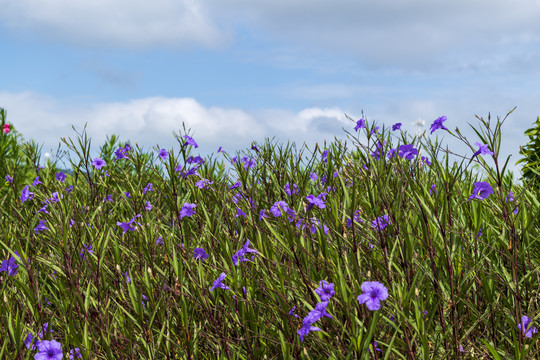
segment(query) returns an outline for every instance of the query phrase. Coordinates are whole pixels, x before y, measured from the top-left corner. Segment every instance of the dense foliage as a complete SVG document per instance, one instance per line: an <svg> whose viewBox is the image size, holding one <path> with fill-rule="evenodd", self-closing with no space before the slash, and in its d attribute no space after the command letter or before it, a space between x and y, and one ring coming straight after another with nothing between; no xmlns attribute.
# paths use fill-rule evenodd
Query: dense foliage
<svg viewBox="0 0 540 360"><path fill-rule="evenodd" d="M529 138L529 142L524 146L520 148L520 154L524 156L516 163L524 163L522 171L524 182L528 185L536 189L540 189L540 117L538 117L532 128L526 130L525 133Z"/></svg>
<svg viewBox="0 0 540 360"><path fill-rule="evenodd" d="M531 191L515 184L499 159L502 123L481 120L476 130L479 142L472 146L457 130L448 130L445 116L433 121L430 134L412 137L400 130L400 124L379 127L365 119L352 120L347 142L338 140L312 149L267 141L239 154L228 154L220 148L214 157L200 158L196 141L185 131L176 135L178 147L145 152L112 136L101 148L99 157L91 158L90 141L84 132L64 141L72 174L66 174L52 163L42 168L35 160L31 179L19 174L11 161L3 170L6 180L1 193L0 250L2 295L0 302L0 358L19 359L39 358L128 359L348 359L527 358L540 352L537 332L540 255L539 200ZM462 139L472 150L455 162L441 147L436 135L442 132Z"/></svg>

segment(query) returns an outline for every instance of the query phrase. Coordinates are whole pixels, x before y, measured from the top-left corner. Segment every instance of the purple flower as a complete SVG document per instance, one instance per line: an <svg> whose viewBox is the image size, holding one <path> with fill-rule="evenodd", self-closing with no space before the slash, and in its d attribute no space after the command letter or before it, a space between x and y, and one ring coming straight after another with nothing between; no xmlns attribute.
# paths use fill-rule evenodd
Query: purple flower
<svg viewBox="0 0 540 360"><path fill-rule="evenodd" d="M106 163L103 159L99 158L95 158L91 164L98 170L105 166L106 166Z"/></svg>
<svg viewBox="0 0 540 360"><path fill-rule="evenodd" d="M127 159L127 152L131 150L131 148L129 144L126 144L125 148L119 147L115 152L116 157L115 161L117 161L121 159Z"/></svg>
<svg viewBox="0 0 540 360"><path fill-rule="evenodd" d="M70 350L70 360L74 360L76 358L81 358L82 356L82 355L79 348L77 347L75 348Z"/></svg>
<svg viewBox="0 0 540 360"><path fill-rule="evenodd" d="M43 340L38 346L39 351L34 358L36 360L61 360L63 356L60 343L54 340L49 341Z"/></svg>
<svg viewBox="0 0 540 360"><path fill-rule="evenodd" d="M241 183L238 181L230 187L229 186L229 190L231 190L237 188L241 186Z"/></svg>
<svg viewBox="0 0 540 360"><path fill-rule="evenodd" d="M319 284L320 287L315 290L316 294L318 294L323 302L327 301L335 295L334 286L336 286L332 283L329 283L324 280L321 280Z"/></svg>
<svg viewBox="0 0 540 360"><path fill-rule="evenodd" d="M152 183L148 183L146 187L143 190L143 194L146 194L146 192L151 191L153 191L153 185Z"/></svg>
<svg viewBox="0 0 540 360"><path fill-rule="evenodd" d="M246 218L246 214L239 208L237 208L237 212L235 216L236 217L244 216L242 217Z"/></svg>
<svg viewBox="0 0 540 360"><path fill-rule="evenodd" d="M187 139L187 140L184 144L183 146L187 145L191 145L195 147L196 148L198 148L198 145L193 138L187 135L186 135L183 137Z"/></svg>
<svg viewBox="0 0 540 360"><path fill-rule="evenodd" d="M222 147L223 146L220 146L217 151L218 154L222 152L224 152L224 151Z"/></svg>
<svg viewBox="0 0 540 360"><path fill-rule="evenodd" d="M476 182L474 185L473 193L472 194L468 199L468 200L475 199L483 200L487 198L489 195L493 193L493 190L489 184L490 183L484 182Z"/></svg>
<svg viewBox="0 0 540 360"><path fill-rule="evenodd" d="M360 119L356 122L356 126L355 126L354 130L357 131L362 128L366 128L366 123L365 119L362 118Z"/></svg>
<svg viewBox="0 0 540 360"><path fill-rule="evenodd" d="M522 316L521 322L522 323L518 324L518 329L524 333L527 338L531 338L533 334L537 334L537 328L531 326L532 319L526 316Z"/></svg>
<svg viewBox="0 0 540 360"><path fill-rule="evenodd" d="M297 331L297 332L300 336L302 343L304 338L310 331L321 331L321 329L317 327L313 326L312 327L310 322L304 322L302 328Z"/></svg>
<svg viewBox="0 0 540 360"><path fill-rule="evenodd" d="M260 221L264 218L268 218L268 216L265 209L263 209L260 211L259 220Z"/></svg>
<svg viewBox="0 0 540 360"><path fill-rule="evenodd" d="M15 276L17 273L17 269L19 266L16 262L15 258L13 257L8 258L10 259L4 260L3 260L1 265L0 266L0 272L4 271L10 276Z"/></svg>
<svg viewBox="0 0 540 360"><path fill-rule="evenodd" d="M194 156L196 157L191 156L187 159L187 163L191 164L192 163L198 164L199 165L203 163L204 163L204 159L199 156Z"/></svg>
<svg viewBox="0 0 540 360"><path fill-rule="evenodd" d="M396 152L396 149L390 148L392 149L389 149L387 156L388 160L389 159L393 158L396 154L397 150Z"/></svg>
<svg viewBox="0 0 540 360"><path fill-rule="evenodd" d="M283 189L284 189L285 193L290 196L293 194L295 194L299 192L297 185L295 184L292 185L292 192L289 184L286 184Z"/></svg>
<svg viewBox="0 0 540 360"><path fill-rule="evenodd" d="M163 239L160 235L156 240L155 245L160 245L164 244Z"/></svg>
<svg viewBox="0 0 540 360"><path fill-rule="evenodd" d="M378 347L378 342L376 341L373 342L373 347L375 351L382 352L382 349L378 348L377 345ZM371 349L368 349L370 353L371 353Z"/></svg>
<svg viewBox="0 0 540 360"><path fill-rule="evenodd" d="M391 225L391 220L388 215L383 215L382 217L378 217L374 220L372 222L372 227L377 230L382 231L386 226Z"/></svg>
<svg viewBox="0 0 540 360"><path fill-rule="evenodd" d="M140 217L142 215L138 214L137 215L127 222L117 222L117 225L123 228L123 235L128 231L135 231L136 229L134 225L133 226L134 223L140 226L141 225L137 222L135 220L136 217Z"/></svg>
<svg viewBox="0 0 540 360"><path fill-rule="evenodd" d="M195 214L194 208L196 207L196 204L188 203L184 203L184 204L181 210L180 211L180 219L187 216L188 217L189 217Z"/></svg>
<svg viewBox="0 0 540 360"><path fill-rule="evenodd" d="M61 181L59 182L64 183L64 181L65 181L67 177L63 172L60 172L55 175L56 180Z"/></svg>
<svg viewBox="0 0 540 360"><path fill-rule="evenodd" d="M211 287L210 291L212 291L216 288L221 288L226 290L230 290L230 288L222 283L222 282L226 276L227 275L223 272L219 275L218 279L215 280L212 287Z"/></svg>
<svg viewBox="0 0 540 360"><path fill-rule="evenodd" d="M436 192L436 185L434 184L432 184L430 188L429 193L431 195L434 193L432 192Z"/></svg>
<svg viewBox="0 0 540 360"><path fill-rule="evenodd" d="M103 202L113 202L112 194L110 194L106 196L103 200Z"/></svg>
<svg viewBox="0 0 540 360"><path fill-rule="evenodd" d="M399 156L407 160L412 160L416 154L417 156L418 154L418 150L411 144L408 145L402 145L398 148L399 152Z"/></svg>
<svg viewBox="0 0 540 360"><path fill-rule="evenodd" d="M432 124L430 128L431 129L431 133L429 134L433 134L433 132L439 129L445 130L449 130L443 125L443 122L447 120L447 118L446 116L442 116L438 118L432 123Z"/></svg>
<svg viewBox="0 0 540 360"><path fill-rule="evenodd" d="M479 231L477 235L477 237L479 237L483 235L482 233L482 229L479 229Z"/></svg>
<svg viewBox="0 0 540 360"><path fill-rule="evenodd" d="M402 123L398 123L400 122L397 123L392 126L392 131L399 130L401 129Z"/></svg>
<svg viewBox="0 0 540 360"><path fill-rule="evenodd" d="M23 203L28 200L33 198L34 197L34 193L29 191L29 186L25 186L22 191L22 193L20 199L22 203Z"/></svg>
<svg viewBox="0 0 540 360"><path fill-rule="evenodd" d="M39 176L37 176L34 180L32 184L32 187L35 187L39 184L44 184L39 180Z"/></svg>
<svg viewBox="0 0 540 360"><path fill-rule="evenodd" d="M39 231L49 230L50 229L45 226L46 222L47 221L40 220L39 223L34 230L36 235L37 234L39 233Z"/></svg>
<svg viewBox="0 0 540 360"><path fill-rule="evenodd" d="M6 175L5 177L6 181L10 182L11 183L13 182L13 178L9 175Z"/></svg>
<svg viewBox="0 0 540 360"><path fill-rule="evenodd" d="M193 257L196 259L200 259L204 261L205 260L209 258L209 256L205 251L204 249L200 248L195 248L194 251Z"/></svg>
<svg viewBox="0 0 540 360"><path fill-rule="evenodd" d="M314 195L310 195L306 197L309 203L309 209L310 209L314 206L316 206L321 209L325 208L326 206L324 202L322 194L326 195L326 193L322 193L318 195L320 196L315 197Z"/></svg>
<svg viewBox="0 0 540 360"><path fill-rule="evenodd" d="M242 158L242 163L243 161L245 170L249 170L248 169L256 166L256 161L253 159L249 158L246 156Z"/></svg>
<svg viewBox="0 0 540 360"><path fill-rule="evenodd" d="M472 158L476 157L478 155L493 155L495 154L491 151L490 150L487 144L482 144L478 142L475 142L475 146L479 146L479 150L473 154Z"/></svg>
<svg viewBox="0 0 540 360"><path fill-rule="evenodd" d="M322 302L317 304L315 308L316 309L311 310L308 315L304 318L304 321L309 321L313 323L317 321L321 318L323 317L334 318L329 314L327 312L328 301L324 301Z"/></svg>
<svg viewBox="0 0 540 360"><path fill-rule="evenodd" d="M37 349L36 348L40 343L39 339L36 337L35 339L32 333L28 333L27 337L25 338L24 343L27 349L33 350Z"/></svg>
<svg viewBox="0 0 540 360"><path fill-rule="evenodd" d="M278 217L281 216L281 210L279 209L282 209L287 212L288 206L285 201L278 201L274 203L274 204L270 209L270 211L274 217Z"/></svg>
<svg viewBox="0 0 540 360"><path fill-rule="evenodd" d="M213 184L213 181L211 181L207 179L202 179L195 183L195 186L201 189L207 188L209 184Z"/></svg>
<svg viewBox="0 0 540 360"><path fill-rule="evenodd" d="M92 249L92 245L90 244L86 244L83 248L80 254L81 261L82 259L83 261L86 254L87 253L89 253L90 254L95 252Z"/></svg>
<svg viewBox="0 0 540 360"><path fill-rule="evenodd" d="M235 266L236 266L241 262L245 261L249 261L250 260L244 257L249 253L258 253L257 250L249 248L249 244L250 240L248 239L247 238L246 242L243 247L232 256L232 259Z"/></svg>
<svg viewBox="0 0 540 360"><path fill-rule="evenodd" d="M318 177L316 173L311 173L310 176L310 180L314 181L317 180Z"/></svg>
<svg viewBox="0 0 540 360"><path fill-rule="evenodd" d="M148 212L149 211L152 209L152 206L150 202L148 201L146 201L146 205L145 208Z"/></svg>
<svg viewBox="0 0 540 360"><path fill-rule="evenodd" d="M168 152L164 149L161 149L158 154L159 156L162 160L166 160L168 156Z"/></svg>
<svg viewBox="0 0 540 360"><path fill-rule="evenodd" d="M382 283L375 281L369 282L365 281L361 286L361 288L364 293L358 296L357 299L359 302L359 304L366 304L367 308L372 311L380 309L380 301L386 300L388 297L388 290Z"/></svg>
<svg viewBox="0 0 540 360"><path fill-rule="evenodd" d="M511 202L515 200L514 197L514 195L512 191L511 190L505 200L505 202Z"/></svg>
<svg viewBox="0 0 540 360"><path fill-rule="evenodd" d="M379 141L376 145L376 149L375 151L371 153L371 156L377 160L378 160L381 158L381 154L384 154L384 145L387 143L383 141L384 142Z"/></svg>
<svg viewBox="0 0 540 360"><path fill-rule="evenodd" d="M421 158L422 162L428 165L429 166L431 166L431 163L428 157L426 156L427 157L422 156Z"/></svg>
<svg viewBox="0 0 540 360"><path fill-rule="evenodd" d="M310 219L312 223L312 225L310 229L311 233L315 235L316 231L317 226L323 229L324 235L327 235L329 228L318 220L318 219L314 217Z"/></svg>
<svg viewBox="0 0 540 360"><path fill-rule="evenodd" d="M328 155L329 151L328 150L324 150L321 156L321 160L323 163L327 163L328 159Z"/></svg>

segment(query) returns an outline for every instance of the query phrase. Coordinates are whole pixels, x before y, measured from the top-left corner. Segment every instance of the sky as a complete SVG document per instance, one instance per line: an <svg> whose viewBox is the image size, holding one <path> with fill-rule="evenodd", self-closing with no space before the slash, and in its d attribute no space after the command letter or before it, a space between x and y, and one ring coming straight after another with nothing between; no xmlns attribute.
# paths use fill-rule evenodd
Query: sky
<svg viewBox="0 0 540 360"><path fill-rule="evenodd" d="M108 135L116 134L145 148L179 148L171 133L181 131L183 122L197 142L202 155L213 153L221 146L228 152L249 148L252 141L263 142L266 137L285 143L289 141L310 146L337 138L346 139L346 131L354 132L354 121L364 116L368 121L387 126L400 122L410 135L429 128L431 123L440 116L447 116L446 127L453 131L457 126L472 144L479 140L468 124L479 124L475 116L501 118L516 107L503 126L501 157L511 156L509 169L519 169L514 164L520 158L518 146L528 143L524 131L532 126L540 112L540 1L466 0L443 1L423 0L227 0L0 0L0 106L7 110L7 118L26 139L33 139L43 145L43 152L56 149L62 137L73 137L85 126L96 153ZM465 155L473 152L443 131L439 130L428 138L439 137L444 145Z"/></svg>

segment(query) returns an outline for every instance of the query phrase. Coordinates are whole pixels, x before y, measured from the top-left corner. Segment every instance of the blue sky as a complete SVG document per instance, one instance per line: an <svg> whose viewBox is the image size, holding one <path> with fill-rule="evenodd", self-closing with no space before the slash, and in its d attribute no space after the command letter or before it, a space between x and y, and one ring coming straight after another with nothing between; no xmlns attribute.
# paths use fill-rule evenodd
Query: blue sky
<svg viewBox="0 0 540 360"><path fill-rule="evenodd" d="M353 130L354 125L344 115L358 119L363 112L368 120L387 125L400 121L410 134L426 128L439 116L446 115L448 129L459 127L472 143L478 141L466 123L476 123L475 115L501 117L517 105L516 110L504 124L502 156L512 155L511 165L518 159L519 146L528 142L523 133L540 114L540 2L531 0L517 2L477 0L445 2L421 0L381 0L377 1L269 0L155 0L151 2L132 0L75 1L71 0L0 0L0 44L2 50L0 72L0 106L6 108L9 119L26 138L32 138L44 145L44 151L56 147L61 137L74 135L71 125L81 130L86 122L96 149L112 132L148 148L157 144L164 148L175 145L171 131L179 131L183 120L199 144L202 154L215 152L220 145L229 151L242 149L267 137L309 144L346 136L341 127ZM438 131L452 151L465 151L456 141Z"/></svg>

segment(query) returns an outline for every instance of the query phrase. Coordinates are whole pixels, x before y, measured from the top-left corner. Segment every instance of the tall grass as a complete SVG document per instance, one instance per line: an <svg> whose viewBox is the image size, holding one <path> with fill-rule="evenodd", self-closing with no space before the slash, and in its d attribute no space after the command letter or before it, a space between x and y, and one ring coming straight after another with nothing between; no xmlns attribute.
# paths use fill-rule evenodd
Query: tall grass
<svg viewBox="0 0 540 360"><path fill-rule="evenodd" d="M456 130L439 129L432 135L410 137L407 133L366 122L348 132L349 142L335 141L322 148L264 142L236 155L223 152L202 160L196 157L197 150L186 131L175 135L178 145L159 156L159 147L148 153L110 138L100 151L103 167L91 157L90 140L84 132L71 139L63 139L72 173L64 180L55 164L33 170L41 185L18 175L13 162L6 162L6 174L14 177L1 190L0 255L7 270L0 273L2 296L0 300L0 359L31 359L56 340L65 358L76 357L77 347L83 359L440 359L535 358L540 352L534 325L539 317L539 194L515 184L499 154L504 120L479 119L475 139L494 155L482 153ZM389 292L376 311L358 300L370 282L380 282ZM470 152L452 157L434 137L443 131L470 146ZM476 191L480 182L487 182L494 193ZM25 186L35 196L23 202L20 197ZM418 154L402 152L412 143ZM524 315L533 320L530 326L522 322ZM34 348L30 336L42 344Z"/></svg>

